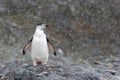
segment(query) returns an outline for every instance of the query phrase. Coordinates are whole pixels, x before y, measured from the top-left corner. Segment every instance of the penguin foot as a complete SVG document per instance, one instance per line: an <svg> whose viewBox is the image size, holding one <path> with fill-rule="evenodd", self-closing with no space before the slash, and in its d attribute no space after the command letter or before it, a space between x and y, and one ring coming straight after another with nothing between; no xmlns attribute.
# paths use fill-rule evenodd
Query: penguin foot
<svg viewBox="0 0 120 80"><path fill-rule="evenodd" d="M41 65L46 65L47 61L45 57L43 60L42 58Z"/></svg>
<svg viewBox="0 0 120 80"><path fill-rule="evenodd" d="M46 62L42 62L41 65L46 65Z"/></svg>
<svg viewBox="0 0 120 80"><path fill-rule="evenodd" d="M34 61L33 64L34 67L38 65L36 61Z"/></svg>

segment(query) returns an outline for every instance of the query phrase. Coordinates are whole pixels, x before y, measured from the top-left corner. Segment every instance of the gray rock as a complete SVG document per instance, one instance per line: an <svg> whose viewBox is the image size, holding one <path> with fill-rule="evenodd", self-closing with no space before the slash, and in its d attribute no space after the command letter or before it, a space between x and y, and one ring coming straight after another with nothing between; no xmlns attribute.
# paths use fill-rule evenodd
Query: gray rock
<svg viewBox="0 0 120 80"><path fill-rule="evenodd" d="M94 70L92 67L82 66L78 65L78 66L73 65L65 66L44 66L40 65L42 66L32 67L34 66L27 64L29 65L25 65L21 63L11 63L7 64L4 68L0 68L0 74L2 79L5 78L3 79L12 80L103 80L103 76L99 73L98 73L95 71Z"/></svg>

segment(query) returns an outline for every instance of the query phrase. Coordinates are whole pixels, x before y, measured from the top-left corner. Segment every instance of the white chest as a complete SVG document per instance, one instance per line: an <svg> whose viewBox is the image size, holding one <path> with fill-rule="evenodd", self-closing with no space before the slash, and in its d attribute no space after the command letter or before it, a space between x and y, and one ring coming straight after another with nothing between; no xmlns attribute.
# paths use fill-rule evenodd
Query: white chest
<svg viewBox="0 0 120 80"><path fill-rule="evenodd" d="M35 33L33 37L32 45L31 52L31 57L38 60L42 60L43 58L47 58L48 60L49 53L48 55L49 50L48 52L48 47L46 39L46 35L43 33L36 33L38 34Z"/></svg>

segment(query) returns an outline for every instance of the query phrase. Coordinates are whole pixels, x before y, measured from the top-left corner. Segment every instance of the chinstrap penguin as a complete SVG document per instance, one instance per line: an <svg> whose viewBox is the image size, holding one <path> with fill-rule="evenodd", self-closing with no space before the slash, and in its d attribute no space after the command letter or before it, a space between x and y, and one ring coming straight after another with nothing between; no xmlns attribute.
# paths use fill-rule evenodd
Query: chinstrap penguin
<svg viewBox="0 0 120 80"><path fill-rule="evenodd" d="M44 29L49 26L46 24L38 24L38 26L36 26L36 28L35 32L33 36L27 43L24 47L22 51L23 56L26 52L26 48L27 50L31 45L31 57L33 61L33 66L37 66L39 64L43 65L47 63L49 56L49 51L48 46L52 48L54 52L55 57L56 56L56 52L54 47L52 45L48 38L46 36L44 32Z"/></svg>

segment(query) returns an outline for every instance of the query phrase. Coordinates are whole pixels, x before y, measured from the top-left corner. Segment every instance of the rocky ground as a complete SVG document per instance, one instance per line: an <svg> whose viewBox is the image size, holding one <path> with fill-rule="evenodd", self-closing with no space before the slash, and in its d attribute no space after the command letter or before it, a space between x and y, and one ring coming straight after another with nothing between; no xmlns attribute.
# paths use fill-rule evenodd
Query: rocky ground
<svg viewBox="0 0 120 80"><path fill-rule="evenodd" d="M114 70L110 70L104 69L100 70L100 68L96 67L98 68L93 68L87 65L82 65L84 64L78 65L68 65L70 66L66 65L60 66L50 65L38 66L34 67L31 65L27 63L22 64L24 63L13 62L15 63L11 63L7 65L1 66L0 70L0 74L1 80L120 80L120 76L116 75L117 73L115 72L118 72ZM118 68L120 69L120 65Z"/></svg>
<svg viewBox="0 0 120 80"><path fill-rule="evenodd" d="M47 65L41 65L34 67L33 68L32 63L28 62L29 63L14 61L16 62L10 63L6 63L8 64L2 65L0 67L0 79L3 80L120 80L120 63L119 65L120 61L118 57L118 59L116 58L107 58L102 61L97 61L93 63L93 65L82 63L78 65L73 64L69 65L66 65L66 64L58 66L59 65L51 65L53 64Z"/></svg>

